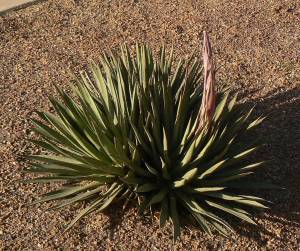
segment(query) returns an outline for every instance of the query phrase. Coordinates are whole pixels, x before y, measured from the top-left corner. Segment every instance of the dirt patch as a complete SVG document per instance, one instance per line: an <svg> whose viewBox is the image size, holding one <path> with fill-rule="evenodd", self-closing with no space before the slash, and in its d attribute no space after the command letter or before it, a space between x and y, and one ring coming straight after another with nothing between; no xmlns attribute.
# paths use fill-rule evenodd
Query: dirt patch
<svg viewBox="0 0 300 251"><path fill-rule="evenodd" d="M208 250L298 250L300 241L300 201L300 152L300 34L299 30L300 8L297 0L251 1L226 0L194 1L142 1L54 0L41 3L0 17L0 205L0 249L5 250ZM201 45L200 35L205 28L210 34L219 71L217 75L218 81L231 86L248 105L256 104L256 114L268 114L267 122L257 131L267 143L257 154L257 158L270 160L269 166L260 173L264 179L285 187L282 191L260 191L266 198L274 202L272 210L255 216L258 227L232 222L238 234L229 239L208 236L197 229L187 228L182 231L182 242L172 243L170 225L161 231L156 220L149 217L141 218L133 207L123 213L119 212L117 206L104 214L93 215L83 220L67 233L61 234L63 228L83 205L56 212L44 211L48 206L39 207L25 205L40 193L47 191L50 187L19 184L15 182L24 175L19 173L23 166L19 160L20 155L38 150L24 140L29 136L30 120L34 110L50 110L47 98L55 93L53 83L66 87L68 79L67 67L77 71L84 68L91 59L95 59L103 50L116 49L118 44L126 41L130 46L145 41L154 47L162 43L173 46L178 56L186 56Z"/></svg>

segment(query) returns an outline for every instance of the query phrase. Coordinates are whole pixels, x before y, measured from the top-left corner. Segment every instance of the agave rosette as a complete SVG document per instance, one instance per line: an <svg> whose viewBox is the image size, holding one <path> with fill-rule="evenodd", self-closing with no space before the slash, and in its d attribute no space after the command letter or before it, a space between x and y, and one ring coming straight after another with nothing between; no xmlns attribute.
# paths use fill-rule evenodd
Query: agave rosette
<svg viewBox="0 0 300 251"><path fill-rule="evenodd" d="M116 57L112 54L103 54L99 64L91 63L90 74L82 73L73 88L76 98L71 97L65 92L58 89L61 99L50 99L56 113L39 112L40 120L33 120L34 130L41 136L40 140L33 140L35 144L45 149L53 154L30 156L32 166L25 171L44 174L43 176L30 180L30 182L45 182L66 181L59 189L44 195L34 202L58 201L52 208L59 208L82 201L89 201L88 205L71 221L68 228L82 217L94 211L102 211L114 202L120 200L138 199L138 207L141 212L152 207L160 208L160 225L171 219L174 231L174 238L179 237L181 215L191 215L204 231L211 234L214 230L226 236L231 228L222 216L224 212L254 224L244 207L266 208L262 203L263 199L253 196L239 194L239 190L256 186L254 182L242 180L263 163L249 163L246 158L258 148L255 142L239 143L239 136L246 134L262 122L263 118L248 122L251 111L244 113L236 101L236 95L230 100L228 91L220 91L212 96L204 101L203 88L214 88L210 80L203 83L202 63L195 57L174 63L172 52L167 56L164 47L160 51L158 57L154 58L149 47L144 45L136 47L136 57L131 56L127 46L121 46L120 56ZM214 69L205 67L205 71L211 71L214 83ZM211 107L210 112L205 114L205 104Z"/></svg>

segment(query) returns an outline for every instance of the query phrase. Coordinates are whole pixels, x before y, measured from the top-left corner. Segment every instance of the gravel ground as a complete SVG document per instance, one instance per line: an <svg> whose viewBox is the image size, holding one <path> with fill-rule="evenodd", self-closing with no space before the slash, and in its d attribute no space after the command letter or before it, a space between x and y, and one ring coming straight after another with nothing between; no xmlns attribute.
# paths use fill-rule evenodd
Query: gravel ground
<svg viewBox="0 0 300 251"><path fill-rule="evenodd" d="M69 0L51 0L20 10L6 14L0 18L0 205L0 250L300 250L300 152L300 34L299 30L300 16L300 6L298 0L255 0L243 1L235 0L183 1L133 0L127 1ZM210 237L198 230L191 227L183 229L181 241L172 244L170 225L160 230L155 218L138 216L135 208L130 208L123 213L119 211L117 205L103 214L93 215L84 219L66 234L62 234L63 228L83 205L78 205L66 210L56 211L44 211L48 206L27 206L38 194L49 190L49 186L41 186L15 183L24 176L20 172L24 166L19 155L38 151L24 139L29 136L30 120L34 110L50 110L47 98L55 93L53 83L66 87L69 77L66 69L70 68L76 71L82 69L103 50L116 49L118 44L125 41L131 46L138 41L146 41L153 47L163 43L174 46L177 55L186 56L201 45L200 35L204 29L210 32L218 67L218 81L230 85L234 91L238 91L243 102L256 105L256 114L267 114L268 118L258 132L267 143L257 154L256 158L270 160L269 165L257 176L287 188L279 191L259 191L262 195L273 202L272 210L255 215L258 227L232 221L237 233L226 239L219 237Z"/></svg>

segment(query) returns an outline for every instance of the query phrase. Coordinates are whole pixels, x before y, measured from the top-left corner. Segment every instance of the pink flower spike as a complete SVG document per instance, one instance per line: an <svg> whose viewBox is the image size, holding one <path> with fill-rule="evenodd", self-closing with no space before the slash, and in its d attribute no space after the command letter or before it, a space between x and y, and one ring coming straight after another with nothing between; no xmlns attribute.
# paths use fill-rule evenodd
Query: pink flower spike
<svg viewBox="0 0 300 251"><path fill-rule="evenodd" d="M202 101L200 110L198 118L200 123L199 122L199 126L196 132L200 132L206 125L210 123L213 117L215 110L216 95L215 86L215 70L212 55L212 51L210 41L208 36L206 32L204 30L203 52L204 79L203 92Z"/></svg>

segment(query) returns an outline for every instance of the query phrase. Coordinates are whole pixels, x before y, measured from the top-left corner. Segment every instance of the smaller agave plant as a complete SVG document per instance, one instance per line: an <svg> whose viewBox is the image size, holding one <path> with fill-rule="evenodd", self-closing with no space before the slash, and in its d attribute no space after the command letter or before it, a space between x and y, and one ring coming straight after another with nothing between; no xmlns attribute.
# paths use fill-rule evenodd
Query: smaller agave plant
<svg viewBox="0 0 300 251"><path fill-rule="evenodd" d="M246 210L247 207L264 208L263 199L249 195L240 194L241 189L257 188L260 184L245 178L253 173L263 162L251 163L248 158L258 147L256 140L249 142L240 142L240 136L248 134L265 119L261 117L248 122L252 109L245 113L236 102L236 95L230 100L228 91L215 92L215 72L211 47L208 36L204 32L203 64L196 58L192 57L186 61L180 60L175 64L171 51L169 57L162 47L156 60L149 47L142 45L136 47L136 57L131 56L128 48L122 45L120 56L104 54L100 59L100 64L93 63L90 69L92 73L82 73L79 78L73 77L76 83L73 87L75 97L59 89L60 99L49 99L57 113L37 112L41 120L33 119L34 131L41 137L31 141L51 154L29 156L32 165L25 172L44 174L28 182L64 182L59 189L44 195L33 203L58 201L52 208L58 209L78 202L87 201L87 206L69 224L68 229L81 218L93 212L100 212L116 201L135 201L141 213L151 208L160 210L160 225L162 226L170 219L173 225L173 235L175 239L179 236L183 218L193 218L206 233L211 234L216 231L225 237L232 229L224 218L224 213L234 216L244 221L255 224Z"/></svg>

